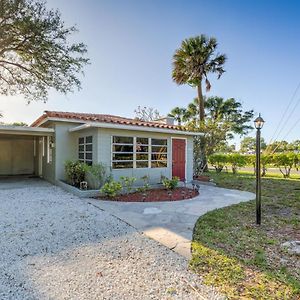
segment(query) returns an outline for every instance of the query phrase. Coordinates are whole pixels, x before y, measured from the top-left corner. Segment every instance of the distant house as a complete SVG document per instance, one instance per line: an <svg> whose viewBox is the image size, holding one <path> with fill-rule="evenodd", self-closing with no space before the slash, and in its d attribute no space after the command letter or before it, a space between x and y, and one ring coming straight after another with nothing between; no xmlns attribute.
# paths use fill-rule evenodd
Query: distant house
<svg viewBox="0 0 300 300"><path fill-rule="evenodd" d="M167 118L154 122L149 122L109 115L50 111L45 111L43 115L33 122L30 127L0 126L0 175L37 175L53 183L65 179L64 166L66 160L79 160L88 164L103 163L110 169L113 177L117 179L121 176L132 176L139 178L148 175L152 183L160 182L161 174L168 177L177 176L183 181L191 181L193 176L193 137L201 133L189 132L174 124L172 118Z"/></svg>

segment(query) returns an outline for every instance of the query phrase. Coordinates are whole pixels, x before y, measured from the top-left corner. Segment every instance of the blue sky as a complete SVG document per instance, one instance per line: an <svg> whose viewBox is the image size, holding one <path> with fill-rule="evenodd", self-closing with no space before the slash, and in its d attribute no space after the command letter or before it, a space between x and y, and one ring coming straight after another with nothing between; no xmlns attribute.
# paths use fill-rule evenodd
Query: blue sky
<svg viewBox="0 0 300 300"><path fill-rule="evenodd" d="M4 115L4 121L24 121L29 123L41 114L45 110L56 110L114 114L131 117L137 105L156 107L164 115L174 106L184 106L195 97L197 91L188 86L177 86L171 79L172 55L183 39L203 33L217 38L220 52L226 53L228 60L225 67L226 72L220 80L211 75L212 88L208 96L213 95L235 98L243 103L245 109L252 109L261 113L267 121L263 130L263 136L268 140L273 136L276 128L300 80L300 38L300 3L296 1L241 1L167 1L136 1L48 0L48 6L60 10L64 19L68 25L76 24L80 31L75 38L87 44L91 63L85 70L85 75L82 79L82 91L63 96L51 91L48 103L32 103L27 106L23 97L0 97L0 108ZM293 109L293 104L290 106L292 113L291 118L279 137L289 140L299 138L300 120L300 105ZM300 91L297 92L294 103L300 98ZM287 134L295 122L297 125Z"/></svg>

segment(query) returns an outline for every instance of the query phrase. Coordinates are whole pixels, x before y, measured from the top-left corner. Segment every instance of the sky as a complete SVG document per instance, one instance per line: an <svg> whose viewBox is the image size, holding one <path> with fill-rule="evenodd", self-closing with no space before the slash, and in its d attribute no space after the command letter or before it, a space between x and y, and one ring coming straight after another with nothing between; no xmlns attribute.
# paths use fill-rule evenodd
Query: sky
<svg viewBox="0 0 300 300"><path fill-rule="evenodd" d="M74 39L86 43L91 64L85 68L85 74L82 79L82 90L66 96L51 91L47 103L33 102L28 105L22 96L12 97L0 96L0 110L4 115L3 122L23 121L29 124L46 110L100 113L134 117L134 111L139 105L157 108L161 114L166 115L174 106L186 106L196 95L196 90L188 86L178 86L171 80L172 56L183 39L202 34L215 37L219 42L218 51L227 55L228 59L225 66L226 73L218 81L214 75L209 76L213 87L207 96L233 97L242 103L245 110L254 109L256 114L261 113L266 122L261 135L268 141L272 139L285 139L289 141L300 138L300 88L294 93L300 81L300 37L300 1L253 0L243 1L220 0L216 1L136 0L71 0L47 0L47 7L59 9L67 25L76 25L79 30ZM280 122L282 119L287 122L284 128ZM255 130L249 134L255 135Z"/></svg>

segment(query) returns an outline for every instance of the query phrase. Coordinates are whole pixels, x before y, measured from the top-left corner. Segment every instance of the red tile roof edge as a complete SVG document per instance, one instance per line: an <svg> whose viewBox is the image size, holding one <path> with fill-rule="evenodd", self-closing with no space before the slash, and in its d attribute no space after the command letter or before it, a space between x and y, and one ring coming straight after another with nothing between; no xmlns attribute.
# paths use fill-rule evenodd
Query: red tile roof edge
<svg viewBox="0 0 300 300"><path fill-rule="evenodd" d="M43 115L41 116L30 125L33 127L38 127L41 122L46 119L49 118L66 119L82 121L82 123L92 122L109 123L125 125L132 126L139 126L159 128L166 129L170 129L184 131L186 130L180 126L176 125L172 125L166 124L160 122L148 121L142 121L138 119L132 119L113 115L101 114L79 113L71 112L49 111L45 111Z"/></svg>

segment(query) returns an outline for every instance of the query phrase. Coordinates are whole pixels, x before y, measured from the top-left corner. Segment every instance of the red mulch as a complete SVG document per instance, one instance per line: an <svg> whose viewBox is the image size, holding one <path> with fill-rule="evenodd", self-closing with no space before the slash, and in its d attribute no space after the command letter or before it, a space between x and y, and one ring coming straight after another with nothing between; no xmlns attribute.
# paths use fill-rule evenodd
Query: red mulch
<svg viewBox="0 0 300 300"><path fill-rule="evenodd" d="M189 199L198 196L199 192L195 190L183 187L179 187L172 190L167 190L163 188L149 190L143 193L139 192L136 192L128 194L119 195L113 198L109 199L113 201L130 202L155 202L172 201L176 201ZM108 200L104 197L98 197L98 199Z"/></svg>

